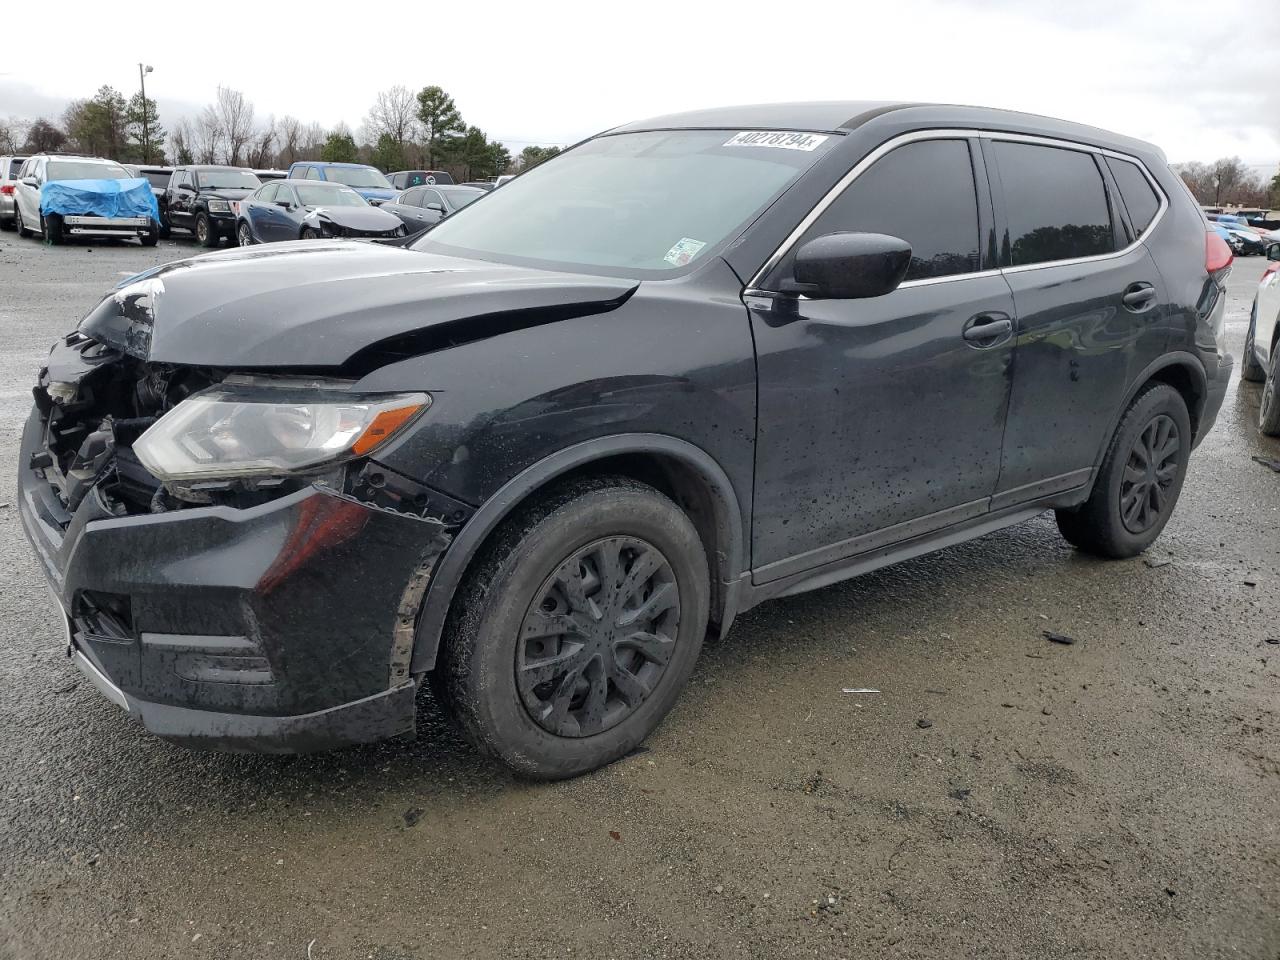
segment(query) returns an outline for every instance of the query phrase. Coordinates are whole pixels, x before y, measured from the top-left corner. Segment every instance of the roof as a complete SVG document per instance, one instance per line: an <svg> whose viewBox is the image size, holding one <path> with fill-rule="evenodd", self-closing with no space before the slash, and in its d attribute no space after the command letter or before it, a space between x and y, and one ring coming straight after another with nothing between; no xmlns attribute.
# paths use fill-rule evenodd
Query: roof
<svg viewBox="0 0 1280 960"><path fill-rule="evenodd" d="M349 162L343 162L315 160L309 161L296 161L290 166L299 165L334 167L341 167L367 169L369 168L376 169L369 164Z"/></svg>
<svg viewBox="0 0 1280 960"><path fill-rule="evenodd" d="M988 107L901 101L865 101L820 101L746 105L714 108L660 116L624 124L606 132L613 133L647 130L703 128L745 130L794 130L835 133L849 132L876 118L891 114L907 119L919 119L924 126L950 125L955 127L1012 131L1073 140L1131 150L1160 151L1148 143L1103 129L1048 117Z"/></svg>

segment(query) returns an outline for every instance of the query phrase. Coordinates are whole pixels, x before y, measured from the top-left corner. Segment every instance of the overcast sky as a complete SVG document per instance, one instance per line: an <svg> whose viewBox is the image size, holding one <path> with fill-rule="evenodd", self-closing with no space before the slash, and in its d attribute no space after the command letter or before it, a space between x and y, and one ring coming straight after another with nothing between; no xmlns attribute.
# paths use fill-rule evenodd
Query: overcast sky
<svg viewBox="0 0 1280 960"><path fill-rule="evenodd" d="M343 120L357 130L378 89L439 84L454 96L464 118L517 151L527 143L569 143L607 127L654 114L724 104L815 99L907 99L1009 107L1094 124L1155 142L1175 161L1233 155L1274 168L1280 161L1280 11L1275 0L900 0L891 3L829 2L639 3L634 0L510 2L487 0L472 7L424 5L432 14L413 22L408 4L310 2L304 15L234 0L213 0L187 8L109 8L99 0L64 0L57 5L57 31L26 23L32 42L6 44L0 64L0 115L58 115L68 99L87 96L105 82L129 95L137 89L139 57L156 68L147 83L167 126L212 99L219 83L244 91L261 116L289 114L329 126ZM258 16L275 21L271 29L254 29Z"/></svg>

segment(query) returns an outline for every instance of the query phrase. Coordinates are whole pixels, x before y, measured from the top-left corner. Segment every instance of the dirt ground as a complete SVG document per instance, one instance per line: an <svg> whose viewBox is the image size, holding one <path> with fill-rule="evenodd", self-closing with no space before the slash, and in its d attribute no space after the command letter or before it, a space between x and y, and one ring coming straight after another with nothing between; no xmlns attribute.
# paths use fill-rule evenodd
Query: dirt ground
<svg viewBox="0 0 1280 960"><path fill-rule="evenodd" d="M311 757L273 758L191 753L148 736L83 681L64 657L52 607L8 496L0 496L0 644L0 958L421 958L1180 957L1280 958L1280 478L1250 456L1280 457L1280 445L1256 434L1257 387L1235 383L1217 426L1195 456L1176 516L1146 559L1110 563L1078 556L1058 536L1050 516L820 592L767 604L741 619L727 640L708 645L682 702L641 753L575 782L530 786L469 752L424 696L419 740ZM12 484L19 432L41 356L123 274L195 252L192 245L49 248L0 233L0 470ZM1239 260L1231 281L1230 336L1238 357L1262 260ZM1043 629L1072 635L1072 646L1046 642Z"/></svg>

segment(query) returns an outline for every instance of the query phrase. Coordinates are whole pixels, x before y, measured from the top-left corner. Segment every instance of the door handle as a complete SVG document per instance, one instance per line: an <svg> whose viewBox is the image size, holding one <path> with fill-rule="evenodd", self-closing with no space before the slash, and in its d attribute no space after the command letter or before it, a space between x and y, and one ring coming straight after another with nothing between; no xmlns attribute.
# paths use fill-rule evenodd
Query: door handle
<svg viewBox="0 0 1280 960"><path fill-rule="evenodd" d="M1013 333L1013 321L1008 315L997 313L975 315L967 321L962 333L963 338L975 347L984 348L995 346L1011 337Z"/></svg>
<svg viewBox="0 0 1280 960"><path fill-rule="evenodd" d="M1122 295L1122 302L1126 308L1134 312L1141 312L1152 304L1157 297L1157 292L1153 285L1143 282L1137 282L1128 286Z"/></svg>

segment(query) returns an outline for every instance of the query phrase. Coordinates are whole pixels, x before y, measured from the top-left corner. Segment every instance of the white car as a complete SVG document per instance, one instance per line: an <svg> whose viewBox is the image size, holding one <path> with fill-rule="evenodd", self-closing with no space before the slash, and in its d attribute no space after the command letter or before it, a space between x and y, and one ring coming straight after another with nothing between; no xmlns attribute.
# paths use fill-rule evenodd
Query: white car
<svg viewBox="0 0 1280 960"><path fill-rule="evenodd" d="M1271 263L1262 278L1256 293L1242 360L1242 376L1246 381L1263 382L1259 421L1260 430L1268 436L1280 436L1280 316L1280 242L1269 242L1266 247L1266 256Z"/></svg>
<svg viewBox="0 0 1280 960"><path fill-rule="evenodd" d="M157 225L148 217L102 217L93 215L52 217L53 223L47 223L41 213L41 188L48 181L93 179L134 179L122 165L110 160L91 157L40 154L28 158L22 166L14 190L14 220L20 236L25 237L38 233L51 244L61 244L66 236L109 236L140 239L143 245L154 246L157 238Z"/></svg>

